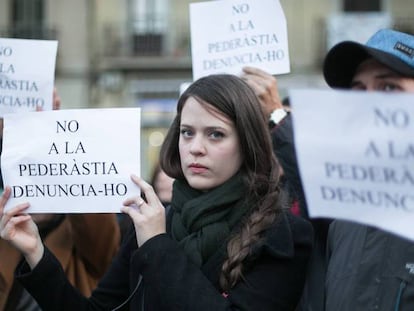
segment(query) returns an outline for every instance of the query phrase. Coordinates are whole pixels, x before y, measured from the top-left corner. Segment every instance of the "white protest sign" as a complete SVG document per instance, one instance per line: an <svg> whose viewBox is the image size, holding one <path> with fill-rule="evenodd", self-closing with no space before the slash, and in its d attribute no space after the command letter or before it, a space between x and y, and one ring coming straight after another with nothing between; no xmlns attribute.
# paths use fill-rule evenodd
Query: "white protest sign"
<svg viewBox="0 0 414 311"><path fill-rule="evenodd" d="M33 111L39 106L44 110L52 110L53 95L55 68L58 41L46 40L12 39L4 38L0 38L0 117L7 113Z"/></svg>
<svg viewBox="0 0 414 311"><path fill-rule="evenodd" d="M44 111L5 115L4 124L3 151L1 157L1 165L4 184L12 188L12 196L6 206L6 210L21 202L30 202L29 213L96 213L119 212L123 201L128 197L139 194L139 189L130 179L131 174L140 175L140 108L115 108L111 109L85 109Z"/></svg>
<svg viewBox="0 0 414 311"><path fill-rule="evenodd" d="M227 73L239 75L243 66L253 66L264 70L271 74L281 74L290 72L286 19L279 0L221 0L195 3L190 3L190 21L193 79L196 80L200 77L218 73Z"/></svg>
<svg viewBox="0 0 414 311"><path fill-rule="evenodd" d="M312 90L291 90L290 95L293 113L295 142L301 176L309 211L310 217L325 217L349 220L378 227L410 239L414 239L414 123L414 95L405 93L400 94L342 91Z"/></svg>

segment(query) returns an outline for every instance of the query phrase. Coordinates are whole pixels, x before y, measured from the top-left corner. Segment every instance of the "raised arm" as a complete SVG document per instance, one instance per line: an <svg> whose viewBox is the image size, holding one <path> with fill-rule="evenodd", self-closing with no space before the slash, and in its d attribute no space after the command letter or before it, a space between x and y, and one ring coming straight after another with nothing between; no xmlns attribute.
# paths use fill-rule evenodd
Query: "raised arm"
<svg viewBox="0 0 414 311"><path fill-rule="evenodd" d="M281 101L278 89L277 81L275 77L264 71L258 68L252 67L243 67L243 75L240 77L248 83L258 97L260 101L262 108L263 112L266 117L270 117L272 112L277 109L283 109L282 101Z"/></svg>

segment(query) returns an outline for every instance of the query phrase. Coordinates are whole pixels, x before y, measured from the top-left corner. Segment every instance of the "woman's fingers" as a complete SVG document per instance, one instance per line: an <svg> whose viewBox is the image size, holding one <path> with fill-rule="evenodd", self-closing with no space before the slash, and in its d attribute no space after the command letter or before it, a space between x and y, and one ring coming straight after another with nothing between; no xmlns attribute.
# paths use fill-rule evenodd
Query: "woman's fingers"
<svg viewBox="0 0 414 311"><path fill-rule="evenodd" d="M135 221L146 223L151 222L159 218L164 222L165 215L165 211L164 207L157 196L152 186L136 175L132 175L131 178L134 183L139 187L140 187L141 191L145 196L146 201L142 197L138 196L126 199L123 203L124 206L121 210L125 213L129 214ZM157 220L154 222L158 222Z"/></svg>
<svg viewBox="0 0 414 311"><path fill-rule="evenodd" d="M143 193L144 193L146 200L147 204L151 206L162 206L162 205L159 199L152 186L141 178L135 175L131 175L131 177L132 181L138 185Z"/></svg>
<svg viewBox="0 0 414 311"><path fill-rule="evenodd" d="M27 221L31 219L31 216L27 214L21 214L23 215L18 215L11 218L5 223L4 227L2 226L0 227L1 237L5 239L8 239L9 237L9 230L11 230L18 226L22 223Z"/></svg>
<svg viewBox="0 0 414 311"><path fill-rule="evenodd" d="M121 206L121 211L125 214L129 215L129 216L132 220L136 220L139 222L140 222L144 219L142 219L143 215L141 214L140 210L132 206L123 206L122 208Z"/></svg>
<svg viewBox="0 0 414 311"><path fill-rule="evenodd" d="M8 187L5 187L4 191L0 199L0 218L2 214L2 213L7 202L10 197L11 192L11 188L7 186Z"/></svg>
<svg viewBox="0 0 414 311"><path fill-rule="evenodd" d="M28 202L19 204L13 208L2 213L0 220L0 228L4 228L11 218L15 217L23 213L30 205Z"/></svg>
<svg viewBox="0 0 414 311"><path fill-rule="evenodd" d="M6 211L4 211L5 206L10 197L11 193L11 187L5 187L4 191L0 199L0 227L1 237L8 239L9 231L14 229L17 226L26 221L32 217L29 215L25 214L25 212L30 205L29 202L21 203L10 209Z"/></svg>
<svg viewBox="0 0 414 311"><path fill-rule="evenodd" d="M146 202L140 197L133 197L135 198L130 198L125 200L123 203L124 206L131 206L136 205L138 208Z"/></svg>
<svg viewBox="0 0 414 311"><path fill-rule="evenodd" d="M17 233L16 228L25 222L29 221L32 217L29 215L24 213L27 208L29 207L29 203L22 203L11 209L3 213L0 219L0 235L3 239L11 241Z"/></svg>
<svg viewBox="0 0 414 311"><path fill-rule="evenodd" d="M138 196L126 199L123 203L124 206L137 207L141 214L146 214L148 215L158 211L161 209L164 210L164 208L161 202L155 192L152 186L141 178L135 175L131 175L132 181L141 189L141 193L143 193L145 197L145 201L142 197Z"/></svg>
<svg viewBox="0 0 414 311"><path fill-rule="evenodd" d="M166 231L165 218L165 210L163 206L155 193L153 187L142 179L135 175L131 175L131 180L140 188L142 193L145 195L146 201L141 197L137 196L126 199L123 203L124 206L120 210L127 215L133 220L135 228L138 246L142 245L149 239Z"/></svg>

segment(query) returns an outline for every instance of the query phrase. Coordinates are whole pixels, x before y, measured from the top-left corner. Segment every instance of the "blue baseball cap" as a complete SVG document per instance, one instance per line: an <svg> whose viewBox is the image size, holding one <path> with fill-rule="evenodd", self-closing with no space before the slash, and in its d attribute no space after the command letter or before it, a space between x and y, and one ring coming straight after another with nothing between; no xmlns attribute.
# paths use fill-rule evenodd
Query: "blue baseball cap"
<svg viewBox="0 0 414 311"><path fill-rule="evenodd" d="M414 78L414 36L390 29L382 29L377 32L369 39L365 45L352 41L346 41L339 43L330 49L325 58L323 69L324 78L329 86L337 88L349 88L358 66L365 60L369 58L373 58L401 75Z"/></svg>

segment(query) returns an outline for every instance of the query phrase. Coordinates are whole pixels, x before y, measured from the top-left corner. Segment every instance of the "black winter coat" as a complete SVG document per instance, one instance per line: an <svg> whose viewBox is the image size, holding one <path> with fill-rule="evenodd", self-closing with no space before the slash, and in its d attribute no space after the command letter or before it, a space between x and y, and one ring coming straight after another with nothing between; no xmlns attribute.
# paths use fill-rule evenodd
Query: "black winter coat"
<svg viewBox="0 0 414 311"><path fill-rule="evenodd" d="M264 241L255 249L252 259L246 266L244 274L245 279L241 281L226 295L219 290L219 276L225 253L225 243L200 269L193 264L178 244L167 234L160 234L150 239L138 249L135 234L133 229L125 240L111 267L89 299L82 296L70 286L59 264L52 254L47 250L39 264L31 272L26 264L20 267L16 276L39 303L44 311L53 310L77 310L111 310L125 301L131 294L133 298L125 304L132 310L156 311L161 310L176 311L211 311L230 310L271 311L294 310L301 295L305 280L307 264L312 250L313 232L309 222L284 212L278 223L273 225L266 233ZM136 293L132 293L143 276Z"/></svg>

